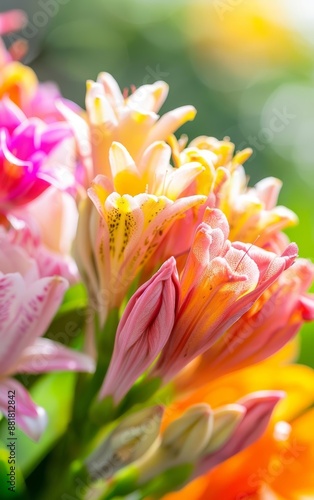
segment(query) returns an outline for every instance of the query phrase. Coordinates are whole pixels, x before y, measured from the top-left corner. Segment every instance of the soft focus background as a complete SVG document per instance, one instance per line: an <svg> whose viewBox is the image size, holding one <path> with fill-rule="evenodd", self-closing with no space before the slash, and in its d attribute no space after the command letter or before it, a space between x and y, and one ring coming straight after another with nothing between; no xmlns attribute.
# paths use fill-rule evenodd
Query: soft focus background
<svg viewBox="0 0 314 500"><path fill-rule="evenodd" d="M19 7L27 11L30 23L20 34L30 43L30 50L24 61L35 69L41 80L56 80L65 96L84 106L85 80L95 78L100 71L108 71L117 79L122 88L150 83L162 79L170 84L170 94L163 111L185 104L192 104L199 110L195 121L181 129L192 138L198 135L216 136L221 139L228 135L239 150L250 145L254 150L254 155L246 165L251 185L263 177L271 175L281 178L284 182L279 204L287 205L301 217L299 226L289 230L289 236L299 244L300 256L314 259L314 85L314 3L308 0L80 0L0 0L1 11ZM302 333L301 361L314 367L314 327L309 325Z"/></svg>

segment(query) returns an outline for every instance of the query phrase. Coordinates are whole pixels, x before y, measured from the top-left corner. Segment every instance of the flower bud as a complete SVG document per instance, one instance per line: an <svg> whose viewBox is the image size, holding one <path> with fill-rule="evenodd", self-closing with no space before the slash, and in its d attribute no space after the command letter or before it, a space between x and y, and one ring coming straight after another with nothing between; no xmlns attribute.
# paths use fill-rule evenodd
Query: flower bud
<svg viewBox="0 0 314 500"><path fill-rule="evenodd" d="M245 408L243 406L236 404L232 404L221 407L213 412L213 430L209 441L204 451L204 454L209 454L214 452L220 448L222 448L227 441L231 436L235 430L240 421L244 416L246 412Z"/></svg>
<svg viewBox="0 0 314 500"><path fill-rule="evenodd" d="M159 435L159 431L163 410L162 406L156 406L141 410L126 417L109 435L97 450L87 459L86 464L92 480L111 477L115 472L141 457L152 445Z"/></svg>
<svg viewBox="0 0 314 500"><path fill-rule="evenodd" d="M139 288L131 298L120 321L115 340L114 350L106 378L100 392L100 399L112 394L116 403L120 401L132 386L139 376L151 365L163 348L169 338L174 322L178 298L179 287L175 259L171 257L151 279Z"/></svg>
<svg viewBox="0 0 314 500"><path fill-rule="evenodd" d="M207 404L200 404L191 407L180 417L172 422L168 427L154 449L140 460L138 464L139 472L139 482L142 484L164 472L164 471L182 464L193 464L202 454L210 438L213 427L213 414L210 408Z"/></svg>

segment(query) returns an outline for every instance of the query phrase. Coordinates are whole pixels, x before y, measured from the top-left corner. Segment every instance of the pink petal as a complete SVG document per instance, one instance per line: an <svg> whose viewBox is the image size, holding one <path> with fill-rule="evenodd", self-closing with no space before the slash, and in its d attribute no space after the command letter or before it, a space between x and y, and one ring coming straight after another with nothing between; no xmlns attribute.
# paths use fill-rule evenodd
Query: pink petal
<svg viewBox="0 0 314 500"><path fill-rule="evenodd" d="M8 377L0 382L0 411L8 418L8 400L10 395L13 396L15 403L15 417L17 426L27 435L32 439L36 441L39 439L46 427L47 423L47 417L44 409L36 405L31 399L25 388L17 381Z"/></svg>
<svg viewBox="0 0 314 500"><path fill-rule="evenodd" d="M23 298L24 298L25 284L21 275L17 273L14 274L6 275L0 277L0 337L1 341L0 356L0 368L2 372L5 362L9 367L13 364L15 357L15 352L13 347L8 350L5 347L5 342L7 342L10 335L10 328L11 326L19 315Z"/></svg>
<svg viewBox="0 0 314 500"><path fill-rule="evenodd" d="M23 291L23 300L17 315L14 320L8 327L6 332L1 332L2 341L0 349L1 361L1 373L12 373L12 355L17 360L23 350L37 338L45 333L62 300L63 296L68 284L62 277L53 277L51 278L42 278L31 284L28 289Z"/></svg>
<svg viewBox="0 0 314 500"><path fill-rule="evenodd" d="M68 348L58 343L45 338L38 338L33 344L26 347L22 353L15 368L15 373L41 373L53 371L63 371L67 370L71 371L94 372L95 368L95 361L90 357L73 349Z"/></svg>
<svg viewBox="0 0 314 500"><path fill-rule="evenodd" d="M140 375L150 366L166 343L173 327L178 298L178 281L175 258L172 258L165 262L158 272L146 283L139 288L131 298L120 321L116 336L114 350L109 369L99 396L101 398L112 394L116 402L120 401Z"/></svg>

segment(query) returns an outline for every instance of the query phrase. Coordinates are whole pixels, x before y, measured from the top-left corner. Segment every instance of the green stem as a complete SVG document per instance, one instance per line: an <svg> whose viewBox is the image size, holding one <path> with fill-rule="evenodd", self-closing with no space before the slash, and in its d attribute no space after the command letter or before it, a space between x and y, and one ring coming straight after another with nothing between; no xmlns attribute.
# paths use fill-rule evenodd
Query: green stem
<svg viewBox="0 0 314 500"><path fill-rule="evenodd" d="M93 375L83 373L78 375L72 406L72 418L66 431L50 454L48 469L49 476L46 500L55 500L58 498L63 498L66 500L65 492L75 489L75 481L78 482L82 480L86 481L86 476L81 467L81 472L76 471L76 477L73 477L73 472L70 467L78 460L82 459L89 448L89 444L99 430L99 426L95 425L95 422L91 422L89 418L89 412L93 402L102 384L109 365L113 349L116 330L119 319L118 309L114 309L109 315L105 325L101 330L97 328L96 338L97 342L98 358L96 370ZM80 497L74 495L73 498L77 499ZM70 496L68 500L72 500Z"/></svg>

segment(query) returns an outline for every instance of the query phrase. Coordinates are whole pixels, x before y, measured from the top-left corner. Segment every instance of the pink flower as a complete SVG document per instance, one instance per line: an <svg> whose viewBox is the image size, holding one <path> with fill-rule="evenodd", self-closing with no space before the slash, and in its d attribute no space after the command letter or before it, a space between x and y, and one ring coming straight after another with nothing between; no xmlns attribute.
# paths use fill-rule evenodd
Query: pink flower
<svg viewBox="0 0 314 500"><path fill-rule="evenodd" d="M24 205L37 197L51 185L65 189L71 187L75 181L71 171L67 167L69 159L73 159L73 144L68 142L71 138L71 133L68 126L63 123L56 123L48 125L36 118L27 119L21 110L9 99L5 98L0 101L0 212L5 213L20 205ZM63 157L63 162L58 161L58 155Z"/></svg>
<svg viewBox="0 0 314 500"><path fill-rule="evenodd" d="M28 51L28 43L25 38L20 38L18 34L10 35L11 45L7 50L1 38L1 35L20 30L27 24L27 16L22 10L12 10L4 13L0 13L0 98L5 97L9 98L22 109L23 113L28 117L37 117L48 123L59 121L63 121L63 117L57 108L56 103L59 100L65 103L74 111L79 112L80 108L73 103L62 98L58 86L52 82L39 83L33 70L19 62Z"/></svg>
<svg viewBox="0 0 314 500"><path fill-rule="evenodd" d="M204 221L197 229L191 250L187 258L181 279L181 294L179 306L174 328L158 362L155 373L169 379L197 356L203 353L218 341L227 329L247 311L264 291L294 262L297 255L297 248L295 244L289 245L284 253L280 256L255 246L238 242L232 243L227 240L229 229L227 220L222 211L206 209Z"/></svg>
<svg viewBox="0 0 314 500"><path fill-rule="evenodd" d="M231 228L229 237L231 241L242 241L246 243L256 242L256 245L265 248L270 240L283 229L294 225L298 222L298 218L292 211L285 207L276 205L278 197L282 184L280 180L272 177L266 178L260 181L253 187L247 187L247 177L242 166L237 167L223 186L218 198L216 207L223 211L228 219Z"/></svg>
<svg viewBox="0 0 314 500"><path fill-rule="evenodd" d="M8 219L12 227L9 232L9 240L19 245L27 251L28 255L36 260L40 277L48 276L59 275L65 278L72 284L78 281L79 277L78 269L74 260L71 255L71 250L77 227L78 213L77 207L75 201L71 195L52 186L50 186L45 192L24 207L16 209L8 215Z"/></svg>
<svg viewBox="0 0 314 500"><path fill-rule="evenodd" d="M0 37L8 33L20 30L26 23L27 18L24 12L18 9L14 9L6 12L0 13ZM9 62L16 53L16 43L7 50L1 38L0 39L0 67L7 62Z"/></svg>
<svg viewBox="0 0 314 500"><path fill-rule="evenodd" d="M28 118L33 117L41 118L45 123L64 122L63 116L58 109L57 103L65 103L71 110L78 112L80 111L80 107L73 102L62 97L59 87L53 82L49 81L47 82L42 82L38 83L34 95L23 107L23 111Z"/></svg>
<svg viewBox="0 0 314 500"><path fill-rule="evenodd" d="M89 357L76 352L50 340L40 338L46 331L61 302L67 286L66 280L57 276L40 278L36 263L33 259L29 258L23 249L11 243L5 234L0 234L0 375L0 409L6 416L8 411L7 400L8 390L15 391L17 402L16 409L17 425L27 434L34 439L38 439L46 425L46 418L44 410L36 406L23 386L11 377L16 373L37 373L48 372L52 370L63 370L94 371L94 362Z"/></svg>
<svg viewBox="0 0 314 500"><path fill-rule="evenodd" d="M253 306L237 321L227 331L210 349L203 354L201 362L197 369L201 379L201 372L207 372L209 366L213 378L218 377L231 371L237 370L261 361L278 351L298 333L304 321L314 321L314 295L306 293L314 278L314 266L304 259L298 259L293 266L282 273L272 286L264 292Z"/></svg>
<svg viewBox="0 0 314 500"><path fill-rule="evenodd" d="M154 361L167 342L173 326L177 307L179 288L175 259L172 258L165 262L156 274L136 291L129 301L119 324L115 339L114 350L109 368L103 385L100 391L100 398L113 394L115 402L119 402L137 379Z"/></svg>
<svg viewBox="0 0 314 500"><path fill-rule="evenodd" d="M26 21L26 16L24 12L18 9L14 9L6 12L0 13L0 35L4 35L10 32L17 31L22 28Z"/></svg>

